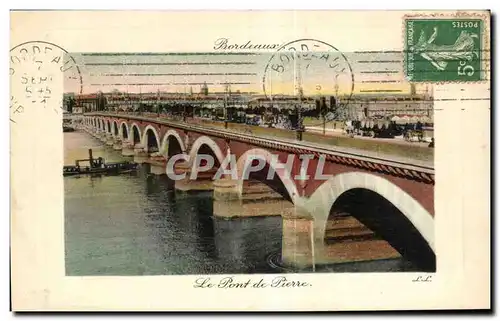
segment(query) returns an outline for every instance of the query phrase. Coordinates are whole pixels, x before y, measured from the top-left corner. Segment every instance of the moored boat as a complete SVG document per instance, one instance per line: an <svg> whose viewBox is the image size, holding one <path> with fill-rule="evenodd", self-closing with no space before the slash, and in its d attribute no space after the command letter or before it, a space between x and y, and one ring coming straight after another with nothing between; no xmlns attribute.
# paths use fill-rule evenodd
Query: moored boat
<svg viewBox="0 0 500 321"><path fill-rule="evenodd" d="M89 158L87 159L76 160L74 165L67 165L63 166L63 176L79 175L84 174L118 174L129 173L137 170L138 164L130 161L105 163L103 157L93 158L92 153L92 149L89 149ZM82 165L82 163L89 163L86 165Z"/></svg>

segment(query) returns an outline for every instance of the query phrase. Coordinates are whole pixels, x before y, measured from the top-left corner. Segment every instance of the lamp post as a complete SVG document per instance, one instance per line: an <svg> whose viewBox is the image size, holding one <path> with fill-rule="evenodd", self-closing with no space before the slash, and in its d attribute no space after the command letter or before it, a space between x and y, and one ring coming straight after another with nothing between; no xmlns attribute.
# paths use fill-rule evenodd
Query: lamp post
<svg viewBox="0 0 500 321"><path fill-rule="evenodd" d="M142 102L142 87L139 87L140 91L139 96L139 114L141 115L143 114L142 109L143 109Z"/></svg>
<svg viewBox="0 0 500 321"><path fill-rule="evenodd" d="M323 124L323 135L326 135L326 106L322 106L323 110L322 112ZM324 103L324 101L321 102Z"/></svg>
<svg viewBox="0 0 500 321"><path fill-rule="evenodd" d="M186 88L184 88L184 96L183 113L183 122L186 122L186 117L187 119L186 113L187 113L186 109L187 99L186 94L187 96Z"/></svg>
<svg viewBox="0 0 500 321"><path fill-rule="evenodd" d="M319 104L320 114L322 118L323 135L326 135L326 107L324 104L323 97L322 99L321 92L321 87L322 86L318 85L316 87L317 92L317 96L319 100Z"/></svg>
<svg viewBox="0 0 500 321"><path fill-rule="evenodd" d="M225 100L224 105L224 128L227 129L228 127L227 112L227 103Z"/></svg>
<svg viewBox="0 0 500 321"><path fill-rule="evenodd" d="M157 111L157 117L160 117L160 91L158 87L157 96L157 107L156 105L157 109L156 107Z"/></svg>
<svg viewBox="0 0 500 321"><path fill-rule="evenodd" d="M297 97L298 99L296 111L297 116L297 120L296 139L300 141L302 140L303 133L304 129L303 123L302 106L303 91L302 84L301 72L300 57L297 56L295 52L294 53L295 56L294 59L296 61L297 79L296 81L297 85L296 90L297 88Z"/></svg>
<svg viewBox="0 0 500 321"><path fill-rule="evenodd" d="M297 105L296 109L297 117L297 124L296 135L296 139L301 141L302 139L303 134L302 134L304 130L303 125L302 105L301 92L302 91L300 87L299 92L299 96Z"/></svg>
<svg viewBox="0 0 500 321"><path fill-rule="evenodd" d="M229 85L226 85L225 90L223 109L224 124L224 128L227 129L228 127L227 107L228 103L228 97Z"/></svg>

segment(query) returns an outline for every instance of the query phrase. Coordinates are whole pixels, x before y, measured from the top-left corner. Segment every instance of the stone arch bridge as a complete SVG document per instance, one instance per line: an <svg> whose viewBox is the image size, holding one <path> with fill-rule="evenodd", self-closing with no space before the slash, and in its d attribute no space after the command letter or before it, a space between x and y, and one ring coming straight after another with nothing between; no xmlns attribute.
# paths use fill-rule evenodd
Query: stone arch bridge
<svg viewBox="0 0 500 321"><path fill-rule="evenodd" d="M281 215L283 219L282 259L284 264L299 266L337 262L344 262L391 258L402 256L414 261L425 270L435 270L434 203L434 173L433 164L386 156L374 156L369 153L277 138L256 136L250 134L162 119L152 116L140 116L125 114L92 113L85 115L84 124L87 131L126 156L133 156L135 161L149 163L154 174L165 174L168 160L179 155L190 156L178 159L174 167L174 172L187 174L185 178L175 182L175 188L181 190L214 190L214 215L223 217L269 215ZM214 168L198 174L196 180L190 179L190 175L196 167L193 163L196 155L210 155L214 160ZM234 155L235 163L229 163L230 175L227 171L217 180L212 179L221 165L228 165L229 155ZM265 160L265 166L257 169L254 163L256 157ZM276 174L270 179L266 179L270 171ZM304 167L305 157L308 167Z"/></svg>

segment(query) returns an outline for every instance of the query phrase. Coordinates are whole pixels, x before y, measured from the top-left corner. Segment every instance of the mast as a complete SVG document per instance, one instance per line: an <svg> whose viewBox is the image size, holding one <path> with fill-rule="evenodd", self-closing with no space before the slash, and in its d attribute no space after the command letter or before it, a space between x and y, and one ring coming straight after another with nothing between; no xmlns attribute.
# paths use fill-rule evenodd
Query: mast
<svg viewBox="0 0 500 321"><path fill-rule="evenodd" d="M90 167L92 168L94 167L94 163L93 158L92 149L90 149L88 150L89 156Z"/></svg>

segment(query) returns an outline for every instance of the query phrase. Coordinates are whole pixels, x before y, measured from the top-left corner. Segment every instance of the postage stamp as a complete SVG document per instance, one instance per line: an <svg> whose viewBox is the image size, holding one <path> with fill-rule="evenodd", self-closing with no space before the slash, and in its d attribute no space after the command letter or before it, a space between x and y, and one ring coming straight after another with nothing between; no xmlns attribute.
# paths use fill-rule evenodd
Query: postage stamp
<svg viewBox="0 0 500 321"><path fill-rule="evenodd" d="M404 21L405 53L405 67L407 80L417 82L472 81L479 81L485 79L486 70L484 66L485 56L485 50L483 42L484 30L484 20L477 18L466 18L462 17L450 18L431 17L427 18L419 17L413 18L409 17Z"/></svg>

